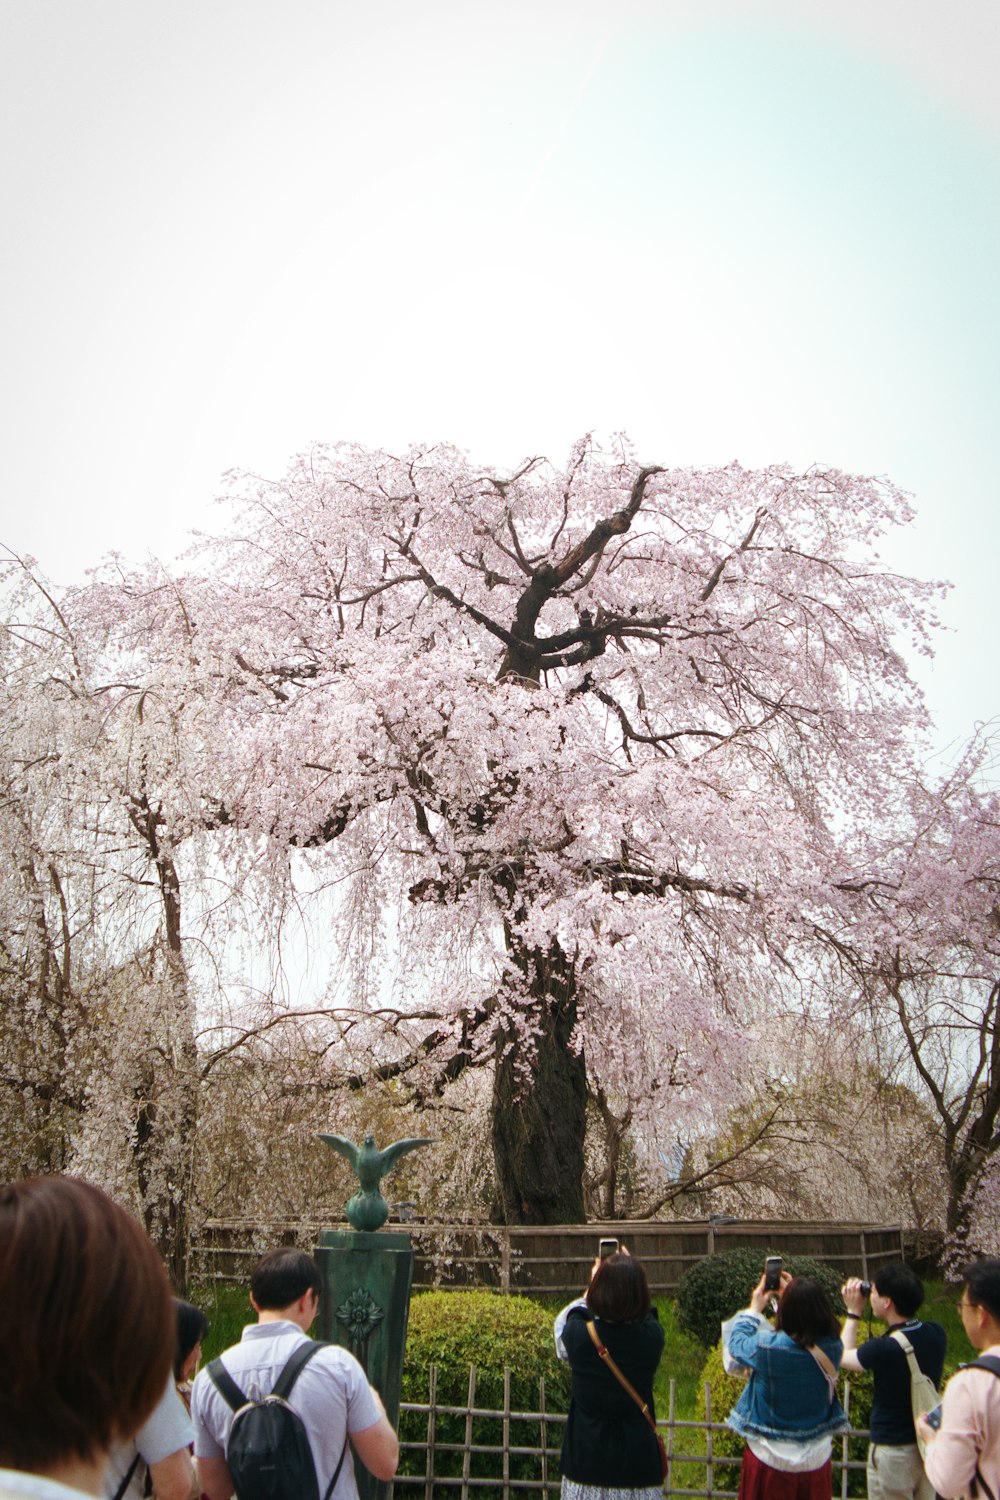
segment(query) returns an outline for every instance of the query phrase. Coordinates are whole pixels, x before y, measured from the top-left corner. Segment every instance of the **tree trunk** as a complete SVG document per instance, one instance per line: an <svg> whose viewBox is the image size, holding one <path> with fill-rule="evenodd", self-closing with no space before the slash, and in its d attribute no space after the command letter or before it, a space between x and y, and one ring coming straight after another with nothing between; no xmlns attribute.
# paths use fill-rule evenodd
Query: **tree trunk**
<svg viewBox="0 0 1000 1500"><path fill-rule="evenodd" d="M162 971L158 976L157 1030L156 1063L150 1065L146 1091L138 1114L135 1155L146 1229L162 1253L176 1290L183 1293L187 1282L190 1226L189 1211L194 1189L193 1154L197 1115L197 1050L194 1033L194 1014L182 944L180 878L170 843L160 836L158 819L144 795L131 810L133 824L142 834L157 871L163 911Z"/></svg>
<svg viewBox="0 0 1000 1500"><path fill-rule="evenodd" d="M583 1223L586 1217L583 1191L587 1090L585 1059L571 1048L577 1010L573 968L556 948L546 955L524 954L517 957L518 967L530 973L532 990L538 1001L532 1013L536 1024L535 1050L508 1030L494 1073L491 1130L500 1213L505 1224Z"/></svg>

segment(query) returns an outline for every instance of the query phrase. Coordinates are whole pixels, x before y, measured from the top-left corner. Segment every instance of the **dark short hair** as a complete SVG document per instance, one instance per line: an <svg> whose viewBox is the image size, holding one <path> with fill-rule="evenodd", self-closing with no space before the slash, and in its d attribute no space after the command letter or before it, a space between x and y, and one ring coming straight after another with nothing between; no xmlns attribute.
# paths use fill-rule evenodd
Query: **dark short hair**
<svg viewBox="0 0 1000 1500"><path fill-rule="evenodd" d="M873 1276L873 1285L880 1295L891 1300L897 1310L907 1318L914 1316L924 1301L924 1291L923 1284L913 1269L903 1262L894 1262L879 1269Z"/></svg>
<svg viewBox="0 0 1000 1500"><path fill-rule="evenodd" d="M652 1304L646 1275L642 1266L633 1256L618 1252L601 1261L587 1291L586 1300L589 1308L598 1316L611 1322L622 1323L637 1320L650 1312Z"/></svg>
<svg viewBox="0 0 1000 1500"><path fill-rule="evenodd" d="M97 1188L78 1179L50 1175L0 1187L0 1388L0 1466L42 1474L65 1462L99 1460L116 1441L132 1436L149 1416L168 1383L174 1346L174 1314L167 1277L159 1255L135 1219Z"/></svg>
<svg viewBox="0 0 1000 1500"><path fill-rule="evenodd" d="M825 1288L817 1281L808 1277L793 1277L780 1297L775 1319L775 1326L790 1336L795 1342L805 1346L814 1344L824 1337L840 1337L840 1326Z"/></svg>
<svg viewBox="0 0 1000 1500"><path fill-rule="evenodd" d="M985 1307L994 1319L1000 1322L1000 1260L992 1259L985 1259L973 1263L966 1268L963 1275L968 1294L968 1300L976 1305Z"/></svg>
<svg viewBox="0 0 1000 1500"><path fill-rule="evenodd" d="M208 1318L201 1309L188 1302L175 1298L174 1303L176 1318L176 1346L174 1364L174 1376L176 1381L181 1381L183 1365L193 1350L203 1339L208 1331L209 1325Z"/></svg>
<svg viewBox="0 0 1000 1500"><path fill-rule="evenodd" d="M308 1254L293 1247L279 1247L264 1255L252 1272L250 1288L255 1305L262 1310L284 1310L309 1291L320 1292L320 1276L316 1263Z"/></svg>

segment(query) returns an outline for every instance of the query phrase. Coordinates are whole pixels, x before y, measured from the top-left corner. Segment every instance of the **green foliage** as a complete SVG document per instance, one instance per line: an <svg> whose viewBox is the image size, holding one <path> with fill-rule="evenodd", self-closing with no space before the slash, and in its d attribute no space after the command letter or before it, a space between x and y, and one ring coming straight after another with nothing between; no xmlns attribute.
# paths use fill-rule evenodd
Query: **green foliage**
<svg viewBox="0 0 1000 1500"><path fill-rule="evenodd" d="M241 1339L243 1326L256 1321L256 1315L249 1301L248 1291L245 1285L205 1279L189 1286L187 1299L202 1310L209 1319L209 1330L203 1342L202 1355L202 1367Z"/></svg>
<svg viewBox="0 0 1000 1500"><path fill-rule="evenodd" d="M697 1392L701 1384L701 1374L704 1361L704 1349L696 1338L679 1326L676 1305L671 1299L663 1298L656 1301L657 1312L664 1331L664 1350L654 1381L654 1402L658 1418L665 1419L669 1410L669 1387L671 1378L675 1381L675 1417L684 1420L693 1417Z"/></svg>
<svg viewBox="0 0 1000 1500"><path fill-rule="evenodd" d="M948 1285L939 1281L928 1281L924 1283L925 1300L918 1314L924 1321L937 1321L945 1328L947 1339L944 1373L946 1379L952 1374L959 1364L970 1361L977 1356L969 1341L957 1305L961 1290L959 1285Z"/></svg>
<svg viewBox="0 0 1000 1500"><path fill-rule="evenodd" d="M695 1420L706 1421L706 1384L709 1388L711 1418L714 1423L722 1423L742 1393L746 1382L744 1376L725 1373L722 1360L721 1342L709 1350L703 1366L695 1410ZM715 1465L712 1489L737 1490L739 1485L740 1462L744 1446L742 1438L729 1428L713 1433L712 1447L715 1458L726 1457L735 1460L730 1464Z"/></svg>
<svg viewBox="0 0 1000 1500"><path fill-rule="evenodd" d="M718 1340L721 1323L748 1304L750 1293L760 1278L764 1258L759 1250L742 1247L726 1253L705 1258L688 1269L681 1278L677 1297L680 1325L695 1335L707 1349ZM844 1310L839 1291L843 1274L829 1266L804 1255L785 1258L784 1268L794 1275L809 1276L819 1281L830 1294L835 1311L840 1315Z"/></svg>
<svg viewBox="0 0 1000 1500"><path fill-rule="evenodd" d="M551 1400L553 1410L567 1410L569 1390L568 1367L556 1358L551 1315L530 1300L487 1291L434 1291L414 1296L411 1306L403 1378L403 1400L426 1401L429 1369L437 1366L437 1399L450 1404L467 1400L469 1365L477 1368L477 1406L502 1404L504 1368L510 1368L512 1409L537 1410L540 1377L545 1379L547 1400Z"/></svg>
<svg viewBox="0 0 1000 1500"><path fill-rule="evenodd" d="M430 1366L437 1369L436 1400L439 1406L468 1406L469 1366L477 1370L475 1405L480 1408L502 1409L505 1367L510 1370L511 1411L539 1412L539 1380L544 1377L546 1412L564 1412L569 1408L570 1368L555 1355L551 1312L531 1301L487 1291L433 1291L413 1297L403 1372L402 1401L420 1403L428 1401ZM462 1473L462 1453L447 1451L447 1445L464 1443L466 1426L464 1413L437 1417L435 1474L450 1477ZM499 1447L502 1440L501 1419L476 1418L473 1442ZM472 1479L502 1475L500 1452L472 1455ZM417 1413L402 1413L400 1435L404 1443L423 1440L427 1420ZM512 1422L511 1443L516 1446L536 1445L540 1440L539 1422ZM511 1454L510 1477L534 1477L537 1459ZM422 1474L423 1453L403 1454L401 1474ZM548 1428L548 1441L552 1445L559 1429Z"/></svg>

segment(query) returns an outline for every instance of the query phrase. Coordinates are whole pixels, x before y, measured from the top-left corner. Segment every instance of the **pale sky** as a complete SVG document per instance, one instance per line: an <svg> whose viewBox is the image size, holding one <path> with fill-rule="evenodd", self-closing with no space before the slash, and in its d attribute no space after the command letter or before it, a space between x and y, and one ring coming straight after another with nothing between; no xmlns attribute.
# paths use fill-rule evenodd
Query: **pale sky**
<svg viewBox="0 0 1000 1500"><path fill-rule="evenodd" d="M178 552L189 528L220 524L209 503L229 466L274 473L311 441L347 438L385 446L448 439L501 466L542 451L559 461L582 431L628 431L649 463L827 463L890 477L915 494L921 523L891 554L901 568L954 581L937 667L924 680L946 745L1000 712L995 639L998 487L994 455L1000 403L1000 7L992 0L920 6L911 0L697 0L407 4L399 0L0 0L0 189L6 213L0 298L0 539L67 583L112 547L135 559Z"/></svg>

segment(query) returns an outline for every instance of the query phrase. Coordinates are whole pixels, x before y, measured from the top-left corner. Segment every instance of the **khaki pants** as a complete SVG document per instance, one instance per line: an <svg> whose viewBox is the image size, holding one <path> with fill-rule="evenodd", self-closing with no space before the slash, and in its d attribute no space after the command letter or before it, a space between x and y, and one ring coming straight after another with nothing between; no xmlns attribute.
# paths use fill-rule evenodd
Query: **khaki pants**
<svg viewBox="0 0 1000 1500"><path fill-rule="evenodd" d="M934 1490L925 1474L918 1448L915 1444L896 1446L874 1444L869 1447L867 1463L868 1500L934 1500Z"/></svg>

